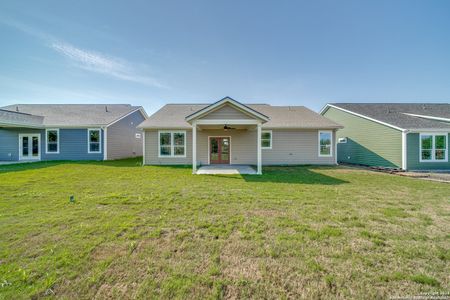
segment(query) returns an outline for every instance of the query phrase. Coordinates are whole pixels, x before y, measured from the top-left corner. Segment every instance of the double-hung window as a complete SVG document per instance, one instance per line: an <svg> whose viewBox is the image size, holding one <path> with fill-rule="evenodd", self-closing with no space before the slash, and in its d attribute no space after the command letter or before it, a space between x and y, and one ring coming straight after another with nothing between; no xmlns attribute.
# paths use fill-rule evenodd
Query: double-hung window
<svg viewBox="0 0 450 300"><path fill-rule="evenodd" d="M159 157L186 157L186 131L159 131Z"/></svg>
<svg viewBox="0 0 450 300"><path fill-rule="evenodd" d="M328 157L332 156L332 131L319 131L319 156Z"/></svg>
<svg viewBox="0 0 450 300"><path fill-rule="evenodd" d="M447 161L448 157L448 133L420 133L420 162L434 162Z"/></svg>
<svg viewBox="0 0 450 300"><path fill-rule="evenodd" d="M59 129L46 129L46 153L49 154L58 154L59 152Z"/></svg>
<svg viewBox="0 0 450 300"><path fill-rule="evenodd" d="M88 129L88 153L101 153L101 129Z"/></svg>
<svg viewBox="0 0 450 300"><path fill-rule="evenodd" d="M264 149L272 149L272 131L262 131L261 134L261 148Z"/></svg>

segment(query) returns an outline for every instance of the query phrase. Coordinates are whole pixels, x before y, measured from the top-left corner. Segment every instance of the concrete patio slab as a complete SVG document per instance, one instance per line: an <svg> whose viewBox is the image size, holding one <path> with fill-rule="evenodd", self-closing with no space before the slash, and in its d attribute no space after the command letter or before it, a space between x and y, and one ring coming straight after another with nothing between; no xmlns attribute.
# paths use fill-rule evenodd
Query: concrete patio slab
<svg viewBox="0 0 450 300"><path fill-rule="evenodd" d="M207 166L203 166L198 169L196 173L197 174L207 174L211 175L218 174L238 174L245 175L243 174L255 175L257 174L256 170L251 167L252 166L246 165L209 165Z"/></svg>

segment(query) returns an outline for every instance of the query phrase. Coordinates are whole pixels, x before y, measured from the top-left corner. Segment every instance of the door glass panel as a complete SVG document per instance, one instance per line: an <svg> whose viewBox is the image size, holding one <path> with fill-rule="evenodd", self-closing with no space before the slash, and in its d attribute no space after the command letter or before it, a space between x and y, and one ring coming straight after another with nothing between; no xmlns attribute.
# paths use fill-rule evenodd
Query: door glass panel
<svg viewBox="0 0 450 300"><path fill-rule="evenodd" d="M39 141L38 137L32 137L32 156L36 156L35 157L39 155Z"/></svg>
<svg viewBox="0 0 450 300"><path fill-rule="evenodd" d="M222 139L221 156L221 160L224 162L228 162L229 160L229 140L228 138L224 138L225 139Z"/></svg>
<svg viewBox="0 0 450 300"><path fill-rule="evenodd" d="M211 161L217 161L219 158L219 147L218 140L216 138L212 138L214 139L211 139Z"/></svg>
<svg viewBox="0 0 450 300"><path fill-rule="evenodd" d="M22 155L24 156L28 156L29 150L29 140L27 136L23 136L25 137L22 137Z"/></svg>

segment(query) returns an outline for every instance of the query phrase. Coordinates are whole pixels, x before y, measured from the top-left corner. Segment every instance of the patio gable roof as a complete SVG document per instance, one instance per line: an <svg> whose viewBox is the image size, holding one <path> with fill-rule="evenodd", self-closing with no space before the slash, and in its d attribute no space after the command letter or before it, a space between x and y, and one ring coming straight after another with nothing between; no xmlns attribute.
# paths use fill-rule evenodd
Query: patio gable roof
<svg viewBox="0 0 450 300"><path fill-rule="evenodd" d="M186 116L185 120L190 123L196 119L203 118L228 106L232 109L236 110L247 120L249 116L252 119L257 119L263 122L263 123L269 121L270 119L269 117L229 97L226 97L212 104L200 109L197 111L187 116Z"/></svg>

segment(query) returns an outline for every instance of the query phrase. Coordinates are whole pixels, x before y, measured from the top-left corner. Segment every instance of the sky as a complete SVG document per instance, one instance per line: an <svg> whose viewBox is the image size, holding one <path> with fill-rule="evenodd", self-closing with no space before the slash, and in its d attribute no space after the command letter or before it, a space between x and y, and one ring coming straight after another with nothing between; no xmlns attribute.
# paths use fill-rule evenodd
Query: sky
<svg viewBox="0 0 450 300"><path fill-rule="evenodd" d="M369 1L249 1L146 1L93 1L89 0L65 1L36 1L6 0L0 2L0 106L21 103L127 103L143 106L150 115L166 103L210 103L227 96L244 103L268 103L274 105L303 105L317 111L328 102L450 102L450 1L379 0Z"/></svg>

